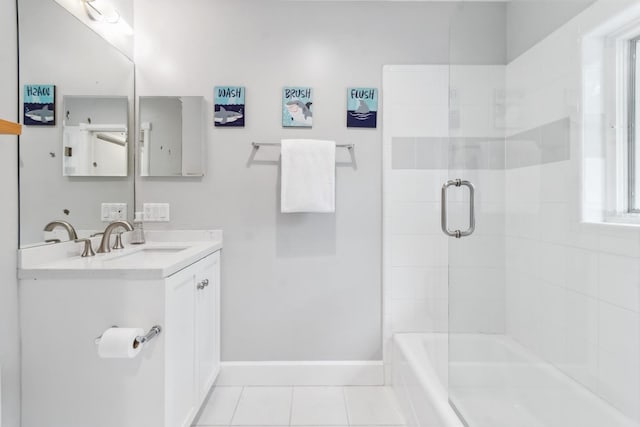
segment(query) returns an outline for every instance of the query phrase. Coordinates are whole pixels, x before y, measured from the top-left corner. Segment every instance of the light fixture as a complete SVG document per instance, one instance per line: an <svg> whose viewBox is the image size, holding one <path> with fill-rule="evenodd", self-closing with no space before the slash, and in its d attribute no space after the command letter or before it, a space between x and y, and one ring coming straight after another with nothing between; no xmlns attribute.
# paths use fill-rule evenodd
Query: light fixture
<svg viewBox="0 0 640 427"><path fill-rule="evenodd" d="M120 14L108 0L84 0L85 7L87 14L93 21L115 24L120 21Z"/></svg>

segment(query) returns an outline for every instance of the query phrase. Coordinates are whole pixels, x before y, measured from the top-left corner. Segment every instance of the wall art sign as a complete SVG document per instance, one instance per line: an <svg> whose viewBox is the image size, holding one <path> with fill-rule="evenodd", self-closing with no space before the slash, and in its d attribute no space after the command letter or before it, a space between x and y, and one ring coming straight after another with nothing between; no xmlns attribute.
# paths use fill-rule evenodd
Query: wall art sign
<svg viewBox="0 0 640 427"><path fill-rule="evenodd" d="M51 126L55 125L55 85L24 85L24 105L23 103L24 112L23 125L47 126Z"/></svg>
<svg viewBox="0 0 640 427"><path fill-rule="evenodd" d="M216 86L214 89L214 123L216 127L244 127L245 123L245 88L234 86Z"/></svg>
<svg viewBox="0 0 640 427"><path fill-rule="evenodd" d="M282 123L283 127L312 127L313 121L313 90L309 87L285 87L283 90L282 113Z"/></svg>
<svg viewBox="0 0 640 427"><path fill-rule="evenodd" d="M347 93L347 127L356 128L377 128L378 97L378 90L374 88L348 88Z"/></svg>

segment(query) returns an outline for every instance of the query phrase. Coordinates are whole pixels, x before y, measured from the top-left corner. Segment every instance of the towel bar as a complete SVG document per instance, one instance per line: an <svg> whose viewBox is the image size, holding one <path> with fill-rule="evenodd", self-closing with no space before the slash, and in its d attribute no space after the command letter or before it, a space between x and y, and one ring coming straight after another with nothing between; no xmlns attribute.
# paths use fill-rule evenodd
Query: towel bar
<svg viewBox="0 0 640 427"><path fill-rule="evenodd" d="M281 143L264 143L252 142L252 146L257 150L258 149L262 146L281 146ZM336 144L337 149L338 148L347 148L348 150L352 150L355 148L355 144Z"/></svg>

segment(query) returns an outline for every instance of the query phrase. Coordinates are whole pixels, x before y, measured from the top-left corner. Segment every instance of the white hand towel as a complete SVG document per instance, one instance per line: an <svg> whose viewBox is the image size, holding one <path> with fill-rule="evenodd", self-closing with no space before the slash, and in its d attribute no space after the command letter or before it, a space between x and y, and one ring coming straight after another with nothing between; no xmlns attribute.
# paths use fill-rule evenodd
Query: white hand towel
<svg viewBox="0 0 640 427"><path fill-rule="evenodd" d="M328 213L335 212L335 151L336 145L334 141L312 140L299 139L299 140L281 140L281 212L285 213L302 212L313 212Z"/></svg>

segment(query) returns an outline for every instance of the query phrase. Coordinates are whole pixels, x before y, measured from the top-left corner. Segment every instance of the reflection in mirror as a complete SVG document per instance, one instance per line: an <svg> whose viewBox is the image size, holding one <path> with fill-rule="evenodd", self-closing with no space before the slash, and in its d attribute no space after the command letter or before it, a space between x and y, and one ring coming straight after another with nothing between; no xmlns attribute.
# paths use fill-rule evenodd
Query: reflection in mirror
<svg viewBox="0 0 640 427"><path fill-rule="evenodd" d="M140 176L204 176L203 161L205 112L203 96L186 96L184 97L140 97L139 106L139 122L140 136L139 140L140 170Z"/></svg>
<svg viewBox="0 0 640 427"><path fill-rule="evenodd" d="M63 141L63 176L127 176L128 142L128 99L124 97L108 97L64 96L64 110L65 115Z"/></svg>
<svg viewBox="0 0 640 427"><path fill-rule="evenodd" d="M125 140L128 160L116 170L108 169L108 177L87 173L82 176L62 176L61 163L67 166L63 144L63 136L67 122L78 127L78 132L90 133L97 129L87 128L87 114L77 115L70 110L70 121L66 120L63 102L78 96L90 95L94 98L116 98L131 111L134 97L134 65L128 58L53 0L18 0L19 36L20 89L26 84L56 85L56 121L54 126L24 126L19 148L20 196L20 246L42 244L49 239L70 240L64 228L57 227L51 232L44 231L45 225L54 220L66 220L76 229L79 237L86 237L90 234L104 229L107 223L102 221L102 203L122 203L128 206L127 218L132 220L133 202L133 150L122 133L132 128L132 114L96 121L92 116L92 124L119 125L115 128L98 129L95 133L108 138L111 142L100 140L97 149L122 147L115 142ZM70 145L72 157L79 156L78 146ZM85 129L81 131L79 123L85 123ZM92 168L101 169L101 162L96 162L98 166Z"/></svg>

